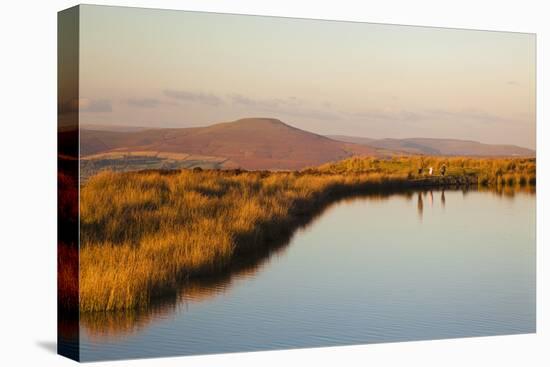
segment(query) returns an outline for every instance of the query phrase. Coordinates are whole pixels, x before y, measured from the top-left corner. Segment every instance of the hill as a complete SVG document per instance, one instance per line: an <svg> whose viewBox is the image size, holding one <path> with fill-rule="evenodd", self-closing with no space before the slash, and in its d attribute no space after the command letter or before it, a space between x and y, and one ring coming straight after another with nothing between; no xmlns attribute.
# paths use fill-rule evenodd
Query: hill
<svg viewBox="0 0 550 367"><path fill-rule="evenodd" d="M419 138L393 139L388 138L384 139L376 139L338 135L328 136L335 140L357 144L379 149L410 154L418 154L444 156L505 156L512 157L516 156L527 157L535 157L535 151L533 150L513 145L502 145L486 144L474 141L453 139Z"/></svg>
<svg viewBox="0 0 550 367"><path fill-rule="evenodd" d="M128 131L89 130L85 128L81 130L81 154L84 158L98 153L151 152L187 154L228 160L235 166L247 169L266 169L275 170L300 169L354 156L378 155L377 150L368 146L335 140L290 126L276 119L266 118L248 118L230 122L226 122L204 127L186 128L171 128Z"/></svg>

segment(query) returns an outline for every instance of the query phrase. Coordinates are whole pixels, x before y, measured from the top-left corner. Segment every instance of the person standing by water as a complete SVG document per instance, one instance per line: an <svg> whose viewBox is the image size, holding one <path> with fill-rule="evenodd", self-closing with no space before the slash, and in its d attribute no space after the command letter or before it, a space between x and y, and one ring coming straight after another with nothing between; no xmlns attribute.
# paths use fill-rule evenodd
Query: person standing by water
<svg viewBox="0 0 550 367"><path fill-rule="evenodd" d="M433 167L430 166L429 169L429 175L432 176L433 172Z"/></svg>
<svg viewBox="0 0 550 367"><path fill-rule="evenodd" d="M440 172L441 176L445 176L445 175L447 168L445 164L443 164L440 168Z"/></svg>

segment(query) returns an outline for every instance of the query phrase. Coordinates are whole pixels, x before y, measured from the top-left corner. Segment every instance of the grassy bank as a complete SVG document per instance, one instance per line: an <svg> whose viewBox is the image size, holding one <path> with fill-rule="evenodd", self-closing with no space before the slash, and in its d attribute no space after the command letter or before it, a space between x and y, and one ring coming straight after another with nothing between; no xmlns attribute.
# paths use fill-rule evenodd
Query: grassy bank
<svg viewBox="0 0 550 367"><path fill-rule="evenodd" d="M388 160L356 158L297 172L190 171L116 173L104 172L91 178L81 189L80 310L85 311L104 311L148 306L152 299L178 290L183 280L198 275L216 274L226 269L237 255L245 256L262 250L285 232L290 231L306 217L313 215L319 208L336 199L375 189L432 185L474 184L491 185L535 185L535 161L526 159L499 160L459 158L448 159L411 157ZM447 170L445 176L426 176L417 169L433 167L436 173L444 163Z"/></svg>
<svg viewBox="0 0 550 367"><path fill-rule="evenodd" d="M501 185L505 186L524 185L528 184L534 186L536 182L536 164L534 158L485 159L465 157L438 157L414 156L412 157L398 157L391 159L352 158L338 162L326 164L320 167L305 171L313 173L320 172L334 174L392 174L397 173L406 174L409 179L415 179L431 177L437 182L440 177L441 168L445 166L445 175L485 186L494 186ZM434 176L428 176L427 172L432 166ZM417 172L422 167L422 173Z"/></svg>

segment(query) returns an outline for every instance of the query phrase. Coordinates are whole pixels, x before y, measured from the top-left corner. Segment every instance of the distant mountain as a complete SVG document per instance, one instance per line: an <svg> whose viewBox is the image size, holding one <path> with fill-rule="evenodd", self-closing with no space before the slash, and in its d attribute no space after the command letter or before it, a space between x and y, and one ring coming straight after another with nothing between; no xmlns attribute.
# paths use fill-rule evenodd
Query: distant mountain
<svg viewBox="0 0 550 367"><path fill-rule="evenodd" d="M230 122L221 123L205 127L185 128L171 128L125 131L94 130L82 129L80 146L82 157L99 153L114 152L154 152L181 153L213 157L224 157L243 169L300 169L342 159L356 155L378 155L377 150L368 146L335 140L290 126L276 119L266 118L248 118Z"/></svg>
<svg viewBox="0 0 550 367"><path fill-rule="evenodd" d="M526 156L530 157L535 156L535 151L533 150L513 145L500 145L486 144L474 141L451 139L419 138L393 139L376 139L335 135L327 136L332 139L366 146L396 153L417 154L451 156Z"/></svg>
<svg viewBox="0 0 550 367"><path fill-rule="evenodd" d="M136 126L113 125L101 124L80 124L80 128L84 130L110 131L121 132L134 132L147 130L151 128Z"/></svg>

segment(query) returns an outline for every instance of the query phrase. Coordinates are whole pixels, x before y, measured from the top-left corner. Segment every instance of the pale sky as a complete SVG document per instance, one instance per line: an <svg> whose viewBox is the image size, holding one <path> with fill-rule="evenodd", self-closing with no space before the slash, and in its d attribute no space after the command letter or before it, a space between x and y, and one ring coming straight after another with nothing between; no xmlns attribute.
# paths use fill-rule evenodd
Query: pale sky
<svg viewBox="0 0 550 367"><path fill-rule="evenodd" d="M384 138L426 137L468 139L488 143L513 144L535 149L535 55L536 40L533 34L479 31L268 17L83 5L81 9L80 38L80 68L81 124L92 124L159 127L178 127L201 126L248 117L274 117L299 128L318 133Z"/></svg>

